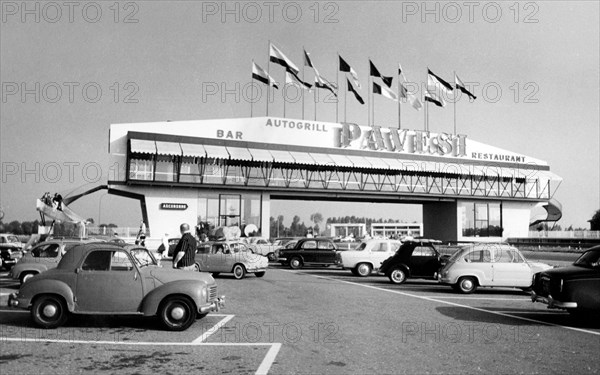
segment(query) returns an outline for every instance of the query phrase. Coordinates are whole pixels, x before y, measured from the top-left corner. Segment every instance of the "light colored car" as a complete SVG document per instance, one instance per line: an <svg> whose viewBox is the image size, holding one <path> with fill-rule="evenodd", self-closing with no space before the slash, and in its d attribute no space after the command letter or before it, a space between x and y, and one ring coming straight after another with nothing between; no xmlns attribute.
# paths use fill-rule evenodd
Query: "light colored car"
<svg viewBox="0 0 600 375"><path fill-rule="evenodd" d="M277 261L277 255L276 251L278 246L270 243L267 239L260 237L245 237L244 242L248 244L253 252L257 254L265 256L271 261Z"/></svg>
<svg viewBox="0 0 600 375"><path fill-rule="evenodd" d="M97 240L49 240L36 245L18 261L9 274L14 280L19 280L22 284L34 276L50 269L56 268L65 253L71 248L79 244L93 242L102 242Z"/></svg>
<svg viewBox="0 0 600 375"><path fill-rule="evenodd" d="M349 269L355 275L365 277L370 275L373 271L377 271L380 267L382 262L394 255L396 251L400 248L401 242L396 240L380 239L372 239L361 243L353 250L342 251L337 253L336 258L336 264L343 269Z"/></svg>
<svg viewBox="0 0 600 375"><path fill-rule="evenodd" d="M463 293L472 293L479 287L512 287L527 290L532 286L533 274L552 268L552 266L542 263L534 263L527 261L518 249L507 244L492 244L480 243L467 245L456 251L441 270L438 278L441 283L450 285L454 289Z"/></svg>
<svg viewBox="0 0 600 375"><path fill-rule="evenodd" d="M198 270L202 272L210 272L215 276L221 273L232 273L236 279L241 279L245 277L247 273L253 273L258 277L263 277L268 267L268 259L264 256L252 252L248 245L240 241L216 241L218 242L208 243L198 248L195 259Z"/></svg>

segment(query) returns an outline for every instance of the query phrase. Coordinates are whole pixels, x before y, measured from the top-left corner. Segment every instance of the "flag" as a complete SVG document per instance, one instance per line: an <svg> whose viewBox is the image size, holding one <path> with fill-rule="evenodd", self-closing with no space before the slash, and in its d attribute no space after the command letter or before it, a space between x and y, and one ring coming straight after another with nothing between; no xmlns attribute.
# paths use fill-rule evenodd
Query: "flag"
<svg viewBox="0 0 600 375"><path fill-rule="evenodd" d="M446 103L443 98L436 93L435 92L431 92L428 90L425 91L424 100L433 103L437 106L441 107L445 107Z"/></svg>
<svg viewBox="0 0 600 375"><path fill-rule="evenodd" d="M310 67L314 69L314 67L310 58L310 54L305 50L304 51L304 65Z"/></svg>
<svg viewBox="0 0 600 375"><path fill-rule="evenodd" d="M286 76L286 84L291 84L296 86L300 86L300 88L311 91L312 85L307 83L303 81L295 74L289 70L286 69L285 78Z"/></svg>
<svg viewBox="0 0 600 375"><path fill-rule="evenodd" d="M393 91L388 88L384 86L380 86L380 85L374 82L373 83L373 93L382 95L383 96L389 99L396 101L398 100L397 96Z"/></svg>
<svg viewBox="0 0 600 375"><path fill-rule="evenodd" d="M419 98L414 95L410 94L409 95L409 100L411 104L411 105L414 109L419 110L422 108L422 104Z"/></svg>
<svg viewBox="0 0 600 375"><path fill-rule="evenodd" d="M358 76L354 69L340 56L338 54L339 60L339 70L343 72L347 72L350 73L354 81L354 82L359 89L361 88L360 82L358 80Z"/></svg>
<svg viewBox="0 0 600 375"><path fill-rule="evenodd" d="M388 88L391 88L392 80L393 82L393 77L386 77L381 74L372 62L373 61L369 60L370 68L370 75L374 77L378 77L382 79L382 80Z"/></svg>
<svg viewBox="0 0 600 375"><path fill-rule="evenodd" d="M348 78L347 81L348 91L352 92L357 100L357 101L363 105L365 104L363 99L362 98L354 88L351 82L350 82Z"/></svg>
<svg viewBox="0 0 600 375"><path fill-rule="evenodd" d="M470 99L475 100L476 98L477 97L467 90L465 85L455 73L455 87L459 89L462 92L467 95Z"/></svg>
<svg viewBox="0 0 600 375"><path fill-rule="evenodd" d="M326 89L332 92L333 95L337 97L337 87L334 83L330 82L327 79L317 74L315 76L315 85L313 85L317 88Z"/></svg>
<svg viewBox="0 0 600 375"><path fill-rule="evenodd" d="M252 78L257 80L263 83L274 87L278 90L278 83L265 71L255 63L253 61L252 72Z"/></svg>
<svg viewBox="0 0 600 375"><path fill-rule="evenodd" d="M270 61L276 63L297 74L299 73L299 68L289 59L275 46L270 42Z"/></svg>
<svg viewBox="0 0 600 375"><path fill-rule="evenodd" d="M447 93L449 93L453 91L453 89L451 85L440 77L435 74L430 70L428 68L428 86L433 86Z"/></svg>
<svg viewBox="0 0 600 375"><path fill-rule="evenodd" d="M408 81L408 80L404 74L401 64L399 62L398 67L398 73L399 77L401 75L404 80L404 81Z"/></svg>

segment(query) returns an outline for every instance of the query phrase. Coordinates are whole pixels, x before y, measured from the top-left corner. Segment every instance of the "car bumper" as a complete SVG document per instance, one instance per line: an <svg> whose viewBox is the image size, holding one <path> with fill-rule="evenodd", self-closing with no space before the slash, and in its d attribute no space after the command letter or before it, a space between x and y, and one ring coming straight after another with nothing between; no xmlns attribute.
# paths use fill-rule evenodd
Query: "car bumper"
<svg viewBox="0 0 600 375"><path fill-rule="evenodd" d="M547 297L538 295L534 292L531 292L531 296L532 302L539 302L547 304L548 308L569 309L573 309L577 308L577 302L564 302L556 300L550 295Z"/></svg>
<svg viewBox="0 0 600 375"><path fill-rule="evenodd" d="M7 306L13 308L27 309L29 306L29 302L31 302L27 299L19 298L17 293L11 293L8 298Z"/></svg>
<svg viewBox="0 0 600 375"><path fill-rule="evenodd" d="M3 267L8 266L12 267L13 266L18 262L18 259L2 259L2 265Z"/></svg>
<svg viewBox="0 0 600 375"><path fill-rule="evenodd" d="M249 268L248 267L247 272L251 273L262 272L266 272L268 268L269 267L260 267L258 268Z"/></svg>
<svg viewBox="0 0 600 375"><path fill-rule="evenodd" d="M220 309L225 307L225 296L220 296L222 297L218 297L216 301L212 302L210 305L206 306L200 307L199 312L201 314L217 311L217 313Z"/></svg>

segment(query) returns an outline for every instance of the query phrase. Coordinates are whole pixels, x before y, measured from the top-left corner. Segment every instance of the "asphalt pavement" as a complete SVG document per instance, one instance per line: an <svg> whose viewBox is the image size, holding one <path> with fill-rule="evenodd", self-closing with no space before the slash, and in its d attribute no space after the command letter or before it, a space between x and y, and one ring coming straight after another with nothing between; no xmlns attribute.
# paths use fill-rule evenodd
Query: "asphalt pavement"
<svg viewBox="0 0 600 375"><path fill-rule="evenodd" d="M432 280L408 280L404 285L392 285L384 276L358 277L334 267L296 270L273 266L262 279L251 275L240 281L225 273L216 278L221 293L227 296L226 307L217 314L210 314L183 332L165 332L153 318L72 316L66 326L51 331L33 327L27 312L11 311L4 306L0 312L0 365L3 373L69 374L85 372L98 373L182 373L231 374L254 373L288 374L483 373L600 373L600 324L576 321L567 313L532 303L526 293L515 289L480 289L472 295L462 295ZM6 305L7 293L15 291L18 286L0 275L0 304Z"/></svg>

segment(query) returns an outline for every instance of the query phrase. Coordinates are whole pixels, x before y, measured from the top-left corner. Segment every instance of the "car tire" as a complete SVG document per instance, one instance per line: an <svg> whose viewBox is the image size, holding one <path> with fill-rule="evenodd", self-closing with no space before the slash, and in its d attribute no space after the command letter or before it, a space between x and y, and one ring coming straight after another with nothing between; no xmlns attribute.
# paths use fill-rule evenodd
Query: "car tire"
<svg viewBox="0 0 600 375"><path fill-rule="evenodd" d="M27 273L23 273L20 277L20 282L22 286L27 280L28 280L37 274L36 272L25 272Z"/></svg>
<svg viewBox="0 0 600 375"><path fill-rule="evenodd" d="M274 253L271 253L267 254L267 256L268 260L273 262L277 261L277 257Z"/></svg>
<svg viewBox="0 0 600 375"><path fill-rule="evenodd" d="M246 274L246 270L244 266L241 264L237 264L233 267L232 271L234 278L239 280L244 278Z"/></svg>
<svg viewBox="0 0 600 375"><path fill-rule="evenodd" d="M289 264L290 268L295 269L299 269L303 267L303 263L300 257L292 257L294 258L290 259Z"/></svg>
<svg viewBox="0 0 600 375"><path fill-rule="evenodd" d="M201 272L200 265L197 263L195 263L194 266L194 271L197 272Z"/></svg>
<svg viewBox="0 0 600 375"><path fill-rule="evenodd" d="M472 293L476 290L478 285L476 279L472 277L463 277L459 279L457 283L457 287L460 292L464 294L468 294Z"/></svg>
<svg viewBox="0 0 600 375"><path fill-rule="evenodd" d="M394 268L389 272L388 277L391 282L395 284L402 284L406 281L407 277L406 272L401 268Z"/></svg>
<svg viewBox="0 0 600 375"><path fill-rule="evenodd" d="M266 273L266 271L263 271L259 272L255 272L256 277L262 278Z"/></svg>
<svg viewBox="0 0 600 375"><path fill-rule="evenodd" d="M358 276L358 272L357 272L356 268L352 268L351 270L350 268L351 273L355 276Z"/></svg>
<svg viewBox="0 0 600 375"><path fill-rule="evenodd" d="M64 324L67 318L68 312L66 304L61 297L50 295L43 295L38 297L34 300L31 312L32 319L36 325L47 329L56 328Z"/></svg>
<svg viewBox="0 0 600 375"><path fill-rule="evenodd" d="M366 277L370 275L372 271L372 267L370 264L366 263L360 263L355 267L356 269L356 273L357 275L362 277Z"/></svg>
<svg viewBox="0 0 600 375"><path fill-rule="evenodd" d="M161 304L158 315L163 325L167 330L174 331L181 331L185 330L191 326L197 317L197 313L193 302L191 302L188 298L179 296L172 296L166 298Z"/></svg>

